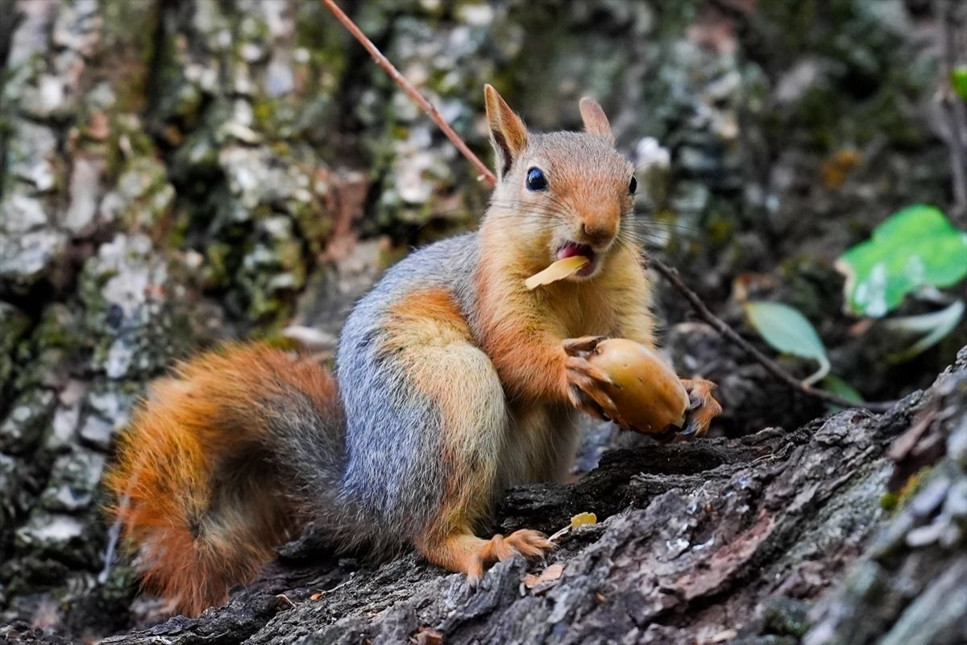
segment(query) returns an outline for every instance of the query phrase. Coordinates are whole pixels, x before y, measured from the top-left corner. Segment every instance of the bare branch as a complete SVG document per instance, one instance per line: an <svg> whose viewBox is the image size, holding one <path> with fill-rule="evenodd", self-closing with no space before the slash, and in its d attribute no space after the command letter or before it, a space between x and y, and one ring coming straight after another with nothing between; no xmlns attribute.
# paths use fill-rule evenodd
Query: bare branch
<svg viewBox="0 0 967 645"><path fill-rule="evenodd" d="M957 20L952 3L947 0L943 0L933 5L937 16L939 33L941 40L941 89L938 97L941 111L947 120L946 142L950 152L954 202L953 210L959 218L967 215L967 109L962 101L953 90L951 85L952 71L957 63L957 56L954 29L954 24Z"/></svg>
<svg viewBox="0 0 967 645"><path fill-rule="evenodd" d="M728 340L743 350L784 383L803 394L846 408L862 407L876 412L882 412L891 408L895 402L872 402L856 403L832 393L805 385L794 376L743 338L726 323L711 312L698 295L682 282L676 269L667 265L655 256L648 259L648 265L652 267L674 286L686 299L697 315Z"/></svg>
<svg viewBox="0 0 967 645"><path fill-rule="evenodd" d="M324 4L333 14L368 51L378 65L388 73L391 77L431 118L458 149L474 166L480 172L480 176L492 185L496 185L496 178L483 162L470 150L462 139L443 118L434 106L412 85L401 74L357 26L336 4L333 0L323 0Z"/></svg>

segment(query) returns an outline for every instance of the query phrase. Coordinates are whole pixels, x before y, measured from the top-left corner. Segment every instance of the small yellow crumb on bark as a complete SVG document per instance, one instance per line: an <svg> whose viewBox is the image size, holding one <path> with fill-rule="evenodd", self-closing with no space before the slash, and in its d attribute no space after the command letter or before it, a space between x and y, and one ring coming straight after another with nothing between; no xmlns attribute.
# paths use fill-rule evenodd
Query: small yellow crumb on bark
<svg viewBox="0 0 967 645"><path fill-rule="evenodd" d="M597 519L595 514L590 512L583 512L576 515L571 518L571 528L574 529L586 525L593 525L597 523Z"/></svg>

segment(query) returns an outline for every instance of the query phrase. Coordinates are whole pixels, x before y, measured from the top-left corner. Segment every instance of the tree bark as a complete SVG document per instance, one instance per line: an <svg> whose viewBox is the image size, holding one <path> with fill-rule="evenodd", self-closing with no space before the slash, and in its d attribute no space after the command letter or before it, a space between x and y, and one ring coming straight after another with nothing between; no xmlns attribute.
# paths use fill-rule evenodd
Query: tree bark
<svg viewBox="0 0 967 645"><path fill-rule="evenodd" d="M772 427L739 439L699 440L689 444L657 445L608 453L599 467L575 484L520 487L507 494L499 513L499 530L505 533L526 527L554 533L579 512L596 512L599 522L569 531L545 563L528 564L519 558L495 566L473 590L460 575L444 573L410 553L377 567L351 558L332 560L310 535L281 549L279 559L254 584L235 592L227 606L210 610L198 619L175 618L153 628L105 640L112 645L143 642L216 643L500 642L505 643L958 643L967 636L964 618L967 575L963 552L967 494L967 347L956 364L926 392L912 394L880 416L851 409L791 431ZM893 474L903 472L903 461L925 444L939 441L952 449L929 468L897 513L880 508ZM527 573L553 572L535 584Z"/></svg>

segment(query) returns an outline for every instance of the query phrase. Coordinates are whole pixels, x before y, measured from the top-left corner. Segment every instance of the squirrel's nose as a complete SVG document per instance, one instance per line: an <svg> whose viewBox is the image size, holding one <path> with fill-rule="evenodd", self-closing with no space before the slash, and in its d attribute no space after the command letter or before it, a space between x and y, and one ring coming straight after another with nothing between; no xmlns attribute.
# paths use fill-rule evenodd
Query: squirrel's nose
<svg viewBox="0 0 967 645"><path fill-rule="evenodd" d="M590 224L586 222L582 224L582 232L588 242L593 245L600 245L608 242L615 236L614 227L602 224Z"/></svg>

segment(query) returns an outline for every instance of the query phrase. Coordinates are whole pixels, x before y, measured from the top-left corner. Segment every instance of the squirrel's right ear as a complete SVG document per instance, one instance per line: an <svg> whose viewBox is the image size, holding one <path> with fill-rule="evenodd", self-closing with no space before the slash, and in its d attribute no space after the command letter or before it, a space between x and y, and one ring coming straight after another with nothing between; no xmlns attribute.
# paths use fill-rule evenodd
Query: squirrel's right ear
<svg viewBox="0 0 967 645"><path fill-rule="evenodd" d="M512 165L519 157L527 145L527 131L520 117L514 113L492 85L486 84L484 88L486 112L492 141L497 157L497 169L501 178L505 177Z"/></svg>
<svg viewBox="0 0 967 645"><path fill-rule="evenodd" d="M615 141L608 118L599 104L594 100L589 97L583 97L579 103L579 110L587 133L602 138L611 145L614 145Z"/></svg>

